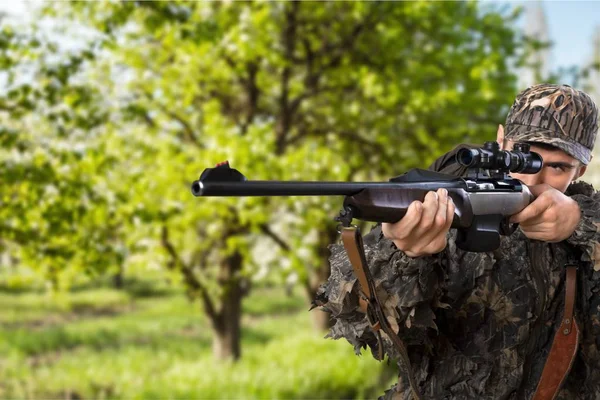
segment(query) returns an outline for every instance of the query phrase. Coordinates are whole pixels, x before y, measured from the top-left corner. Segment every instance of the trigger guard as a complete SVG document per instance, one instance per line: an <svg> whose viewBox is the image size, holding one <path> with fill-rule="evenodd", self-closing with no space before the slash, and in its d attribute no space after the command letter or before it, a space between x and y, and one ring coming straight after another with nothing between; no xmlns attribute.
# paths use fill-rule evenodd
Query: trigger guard
<svg viewBox="0 0 600 400"><path fill-rule="evenodd" d="M518 223L510 223L509 221L509 217L506 217L502 219L500 226L500 234L505 236L509 236L513 234L515 232L519 225Z"/></svg>

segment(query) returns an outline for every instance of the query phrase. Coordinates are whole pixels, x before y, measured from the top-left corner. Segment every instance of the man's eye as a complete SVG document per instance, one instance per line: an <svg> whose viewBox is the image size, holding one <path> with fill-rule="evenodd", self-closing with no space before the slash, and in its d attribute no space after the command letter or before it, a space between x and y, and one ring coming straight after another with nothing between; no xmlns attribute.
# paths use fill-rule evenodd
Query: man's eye
<svg viewBox="0 0 600 400"><path fill-rule="evenodd" d="M558 165L551 165L550 167L554 169L555 171L559 172L563 172L565 171L565 167Z"/></svg>

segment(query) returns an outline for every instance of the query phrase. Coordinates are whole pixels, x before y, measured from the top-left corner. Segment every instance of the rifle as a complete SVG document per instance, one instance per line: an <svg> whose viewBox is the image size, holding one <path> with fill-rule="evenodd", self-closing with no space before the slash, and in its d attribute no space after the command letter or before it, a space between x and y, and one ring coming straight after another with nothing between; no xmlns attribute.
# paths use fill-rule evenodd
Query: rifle
<svg viewBox="0 0 600 400"><path fill-rule="evenodd" d="M228 162L220 163L214 168L205 169L198 180L192 183L192 193L197 196L345 196L342 209L335 219L344 227L351 226L353 218L366 221L395 223L405 215L408 207L415 200L423 201L427 192L445 188L455 204L455 213L451 227L457 229L456 245L463 250L479 252L492 251L499 247L500 235L509 235L517 228L517 224L509 224L508 218L524 209L533 199L532 194L523 183L507 175L511 172L534 174L540 171L544 162L539 154L531 151L528 143L516 143L512 151L500 150L497 142L487 142L480 148L462 148L457 152L455 161L468 169L465 178L421 169L413 169L386 182L289 181L249 180L237 170L230 167Z"/></svg>

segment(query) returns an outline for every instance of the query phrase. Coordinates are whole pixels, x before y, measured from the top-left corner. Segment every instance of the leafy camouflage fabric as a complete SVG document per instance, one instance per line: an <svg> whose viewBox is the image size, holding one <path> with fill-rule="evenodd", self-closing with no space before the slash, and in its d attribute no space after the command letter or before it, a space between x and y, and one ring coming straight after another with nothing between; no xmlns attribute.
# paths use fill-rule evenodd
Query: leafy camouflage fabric
<svg viewBox="0 0 600 400"><path fill-rule="evenodd" d="M413 373L423 399L525 399L531 397L539 380L564 304L565 263L576 258L579 262L576 315L582 334L578 355L567 380L559 393L559 399L600 399L600 233L600 196L589 184L577 183L570 186L567 194L577 201L582 211L582 219L572 236L563 242L553 244L527 239L519 229L508 237L502 237L500 248L493 252L483 253L464 252L455 246L455 230L450 231L447 249L437 255L410 259L383 235L379 225L364 237L366 257L388 319L407 346ZM336 320L328 336L335 339L344 338L353 345L357 353L368 346L377 359L377 339L366 318L358 306L358 283L342 244L332 244L330 248L331 277L318 291L316 302ZM400 382L384 393L382 399L411 399L407 375L400 364ZM391 360L399 360L390 340L382 333L385 351ZM441 159L444 169L453 168Z"/></svg>

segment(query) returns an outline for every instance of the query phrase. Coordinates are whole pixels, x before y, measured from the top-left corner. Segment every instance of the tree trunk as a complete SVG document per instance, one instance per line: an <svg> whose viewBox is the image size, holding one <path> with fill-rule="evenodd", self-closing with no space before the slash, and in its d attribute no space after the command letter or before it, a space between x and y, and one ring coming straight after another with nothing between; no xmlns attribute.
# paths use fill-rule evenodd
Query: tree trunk
<svg viewBox="0 0 600 400"><path fill-rule="evenodd" d="M213 354L216 360L238 360L241 356L241 303L246 291L244 289L242 285L242 281L238 275L242 265L242 257L240 253L236 252L225 259L221 266L220 275L218 280L220 285L224 292L221 297L221 306L217 316L212 322L213 328Z"/></svg>
<svg viewBox="0 0 600 400"><path fill-rule="evenodd" d="M336 227L328 227L319 233L319 258L322 262L321 267L309 270L307 281L305 284L305 294L310 304L314 299L318 288L329 278L331 271L329 263L329 251L328 246L332 243L336 241L338 235ZM311 315L313 326L316 330L324 331L333 326L334 320L330 318L330 314L319 310L312 310Z"/></svg>
<svg viewBox="0 0 600 400"><path fill-rule="evenodd" d="M316 331L327 331L335 324L335 320L331 318L331 314L326 312L319 309L315 309L311 311L311 316L313 328Z"/></svg>
<svg viewBox="0 0 600 400"><path fill-rule="evenodd" d="M212 345L213 355L216 360L231 360L236 361L240 359L241 353L240 338L241 340L239 318L229 315L221 319L219 325L213 328L213 338Z"/></svg>
<svg viewBox="0 0 600 400"><path fill-rule="evenodd" d="M183 275L188 291L188 295L193 299L201 299L205 313L209 319L213 334L213 354L216 360L230 359L235 361L241 357L241 331L240 327L241 313L241 304L243 297L247 295L250 289L249 281L240 275L243 259L241 252L236 251L222 258L216 278L216 283L221 290L221 294L217 302L213 299L207 289L194 273L194 266L206 267L206 259L202 258L209 255L205 253L200 255L201 259L197 260L191 265L184 262L179 256L175 248L169 239L169 230L165 223L162 228L161 239L162 245L171 257L167 265L170 270L179 269ZM223 244L230 236L246 232L238 228L226 231L223 237ZM238 225L236 220L233 226Z"/></svg>
<svg viewBox="0 0 600 400"><path fill-rule="evenodd" d="M113 285L115 289L122 289L124 284L124 273L123 266L119 265L118 269L113 276Z"/></svg>
<svg viewBox="0 0 600 400"><path fill-rule="evenodd" d="M309 273L308 281L305 286L305 295L309 303L313 301L316 293L320 285L326 281L330 274L330 267L327 257L322 264L321 267ZM325 331L334 325L334 320L330 318L330 314L317 309L315 309L310 312L312 318L313 328L318 331Z"/></svg>

